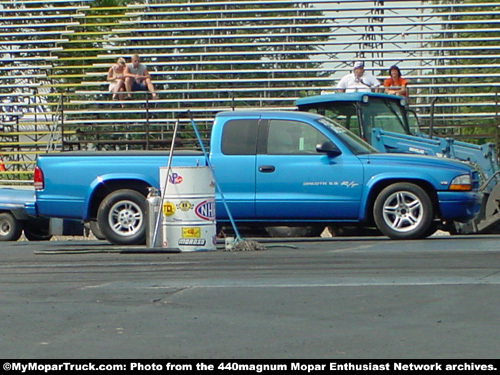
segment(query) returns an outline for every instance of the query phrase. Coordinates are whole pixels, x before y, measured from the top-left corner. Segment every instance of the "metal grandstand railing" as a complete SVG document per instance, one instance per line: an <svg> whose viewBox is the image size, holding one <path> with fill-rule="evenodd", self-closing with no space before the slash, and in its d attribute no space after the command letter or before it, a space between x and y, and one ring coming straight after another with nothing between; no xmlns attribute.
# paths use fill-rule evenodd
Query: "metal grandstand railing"
<svg viewBox="0 0 500 375"><path fill-rule="evenodd" d="M248 0L185 1L141 0L103 4L100 0L28 0L0 1L0 84L0 144L6 171L0 173L2 182L30 183L30 175L37 153L75 149L157 148L168 142L171 125L188 110L206 123L206 135L210 129L210 121L217 111L239 109L292 109L296 98L331 89L342 76L350 71L354 60L364 59L367 68L381 79L386 78L389 65L398 64L409 82L412 106L419 114L424 126L429 126L431 118L431 102L438 98L434 103L433 128L442 134L483 142L487 140L498 142L498 88L500 84L500 2L471 2L459 0L437 2L423 1L301 0L279 0L255 2ZM107 69L119 57L127 57L138 52L151 73L160 99L152 100L141 93L127 103L111 102L106 80ZM187 131L178 147L192 147Z"/></svg>

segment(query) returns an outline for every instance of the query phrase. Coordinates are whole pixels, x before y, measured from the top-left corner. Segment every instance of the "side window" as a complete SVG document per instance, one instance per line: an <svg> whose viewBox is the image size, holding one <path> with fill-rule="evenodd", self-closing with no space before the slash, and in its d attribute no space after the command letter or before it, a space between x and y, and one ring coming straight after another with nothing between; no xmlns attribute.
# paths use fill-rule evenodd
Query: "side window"
<svg viewBox="0 0 500 375"><path fill-rule="evenodd" d="M325 136L312 126L306 123L296 121L282 120L271 120L269 123L268 140L267 145L267 154L280 154L284 155L289 154L317 154L316 149L317 144L328 140Z"/></svg>
<svg viewBox="0 0 500 375"><path fill-rule="evenodd" d="M221 149L223 154L230 155L255 155L256 151L257 137L258 119L243 119L241 120L230 120L224 125L221 143Z"/></svg>

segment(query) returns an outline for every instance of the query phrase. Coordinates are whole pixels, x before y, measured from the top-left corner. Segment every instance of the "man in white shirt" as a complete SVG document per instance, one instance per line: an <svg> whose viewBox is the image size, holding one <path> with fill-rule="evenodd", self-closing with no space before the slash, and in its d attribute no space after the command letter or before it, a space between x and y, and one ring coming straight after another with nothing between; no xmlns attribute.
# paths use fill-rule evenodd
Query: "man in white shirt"
<svg viewBox="0 0 500 375"><path fill-rule="evenodd" d="M364 71L364 63L361 61L357 61L354 65L353 72L346 75L340 80L337 86L338 92L352 92L361 91L363 92L378 91L378 87L380 86L380 82L373 75L369 73Z"/></svg>

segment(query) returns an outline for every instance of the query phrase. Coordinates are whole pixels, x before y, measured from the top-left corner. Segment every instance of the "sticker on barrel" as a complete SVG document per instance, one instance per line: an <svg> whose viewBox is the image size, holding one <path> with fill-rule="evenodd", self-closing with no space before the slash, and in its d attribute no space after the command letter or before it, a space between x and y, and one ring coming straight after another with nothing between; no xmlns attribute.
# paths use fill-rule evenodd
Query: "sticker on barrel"
<svg viewBox="0 0 500 375"><path fill-rule="evenodd" d="M201 237L201 228L199 227L182 227L182 237L185 238L197 238Z"/></svg>
<svg viewBox="0 0 500 375"><path fill-rule="evenodd" d="M207 199L197 204L195 208L195 212L196 216L203 220L211 221L215 220L215 200L213 199Z"/></svg>
<svg viewBox="0 0 500 375"><path fill-rule="evenodd" d="M176 208L175 209L175 204L169 201L167 201L163 203L162 207L162 211L164 216L170 216L174 215Z"/></svg>
<svg viewBox="0 0 500 375"><path fill-rule="evenodd" d="M182 183L184 179L183 178L181 175L175 172L173 172L169 177L170 183L175 184L173 185Z"/></svg>

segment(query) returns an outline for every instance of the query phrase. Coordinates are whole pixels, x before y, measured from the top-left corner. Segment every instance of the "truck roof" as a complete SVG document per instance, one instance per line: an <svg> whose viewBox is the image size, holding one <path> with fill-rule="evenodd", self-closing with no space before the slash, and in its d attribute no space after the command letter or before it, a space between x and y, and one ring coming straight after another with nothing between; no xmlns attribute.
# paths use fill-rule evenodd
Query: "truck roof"
<svg viewBox="0 0 500 375"><path fill-rule="evenodd" d="M125 156L169 156L169 150L121 150L117 151L105 150L100 150L98 151L66 151L62 152L41 154L38 158L48 158L69 157L73 156L82 157L98 157L100 158L104 156L116 156L120 157ZM190 156L194 156L203 155L202 151L192 150L174 150L174 155Z"/></svg>
<svg viewBox="0 0 500 375"><path fill-rule="evenodd" d="M250 118L264 118L287 119L308 120L320 118L324 117L313 113L306 112L292 111L261 111L257 110L255 111L231 111L219 112L215 117L232 117L237 118L241 117Z"/></svg>
<svg viewBox="0 0 500 375"><path fill-rule="evenodd" d="M374 97L401 100L403 97L381 93L367 92L354 92L352 93L336 93L320 95L311 96L297 99L295 104L298 106L327 102L337 101L359 102L363 102L363 97Z"/></svg>

